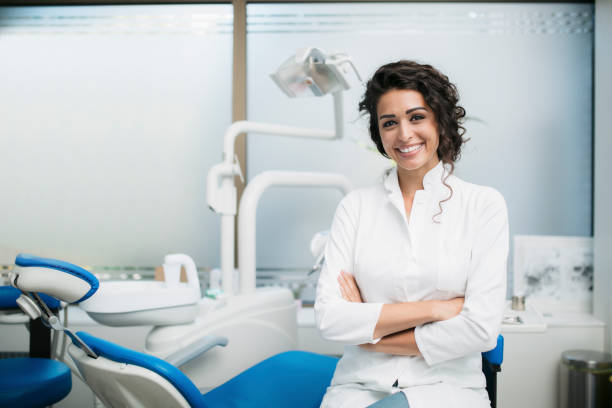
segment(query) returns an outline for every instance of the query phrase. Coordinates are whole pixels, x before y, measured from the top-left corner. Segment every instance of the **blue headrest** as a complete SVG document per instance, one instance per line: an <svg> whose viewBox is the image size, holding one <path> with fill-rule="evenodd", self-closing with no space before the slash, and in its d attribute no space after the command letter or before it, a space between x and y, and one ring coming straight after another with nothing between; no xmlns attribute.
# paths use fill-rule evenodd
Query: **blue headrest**
<svg viewBox="0 0 612 408"><path fill-rule="evenodd" d="M16 302L17 298L23 293L20 290L11 286L0 286L0 308L5 309L13 309L11 308L20 309ZM47 305L51 309L58 309L61 303L56 299L43 293L39 293L40 297Z"/></svg>
<svg viewBox="0 0 612 408"><path fill-rule="evenodd" d="M89 298L96 292L99 286L98 279L93 274L79 266L60 260L45 258L27 254L20 254L16 256L15 264L22 267L40 267L53 269L73 275L87 282L90 286L90 290L76 302L80 302Z"/></svg>
<svg viewBox="0 0 612 408"><path fill-rule="evenodd" d="M117 362L130 364L142 367L151 370L167 380L177 389L186 400L192 408L206 408L201 394L198 389L187 376L176 367L167 362L156 357L135 351L93 336L85 332L79 331L76 335L93 350L97 354L110 360Z"/></svg>
<svg viewBox="0 0 612 408"><path fill-rule="evenodd" d="M492 350L489 351L482 354L485 359L491 363L497 365L501 365L503 361L504 338L501 334L498 335L496 347Z"/></svg>

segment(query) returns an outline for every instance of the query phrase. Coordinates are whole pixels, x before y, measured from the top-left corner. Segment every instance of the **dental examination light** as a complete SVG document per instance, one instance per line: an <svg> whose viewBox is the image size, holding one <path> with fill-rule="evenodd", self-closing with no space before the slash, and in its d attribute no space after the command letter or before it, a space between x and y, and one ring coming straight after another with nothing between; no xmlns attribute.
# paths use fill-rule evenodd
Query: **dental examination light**
<svg viewBox="0 0 612 408"><path fill-rule="evenodd" d="M284 62L278 69L276 73L270 75L276 84L290 97L303 96L307 94L315 96L323 96L327 94L349 89L350 85L348 79L350 69L361 79L351 59L345 54L335 54L328 56L320 49L309 47L300 50L293 56Z"/></svg>
<svg viewBox="0 0 612 408"><path fill-rule="evenodd" d="M323 96L329 93L333 94L336 131L330 138L343 138L343 116L342 91L351 89L349 78L353 72L361 83L361 78L354 64L348 55L340 53L333 54L328 56L318 48L309 47L300 50L280 66L277 71L270 76L280 89L289 97L314 96Z"/></svg>
<svg viewBox="0 0 612 408"><path fill-rule="evenodd" d="M290 97L311 96L324 96L331 93L334 101L334 109L335 127L333 131L245 121L234 122L225 133L223 161L210 169L207 176L207 202L210 208L221 215L221 252L222 290L230 296L233 291L234 252L234 229L237 206L237 191L233 180L236 175L244 182L234 150L235 138L241 133L256 134L265 134L331 140L343 138L343 115L342 92L350 88L350 83L362 80L349 55L338 53L329 55L320 49L311 47L298 50L295 55L286 60L271 77L283 92ZM240 271L241 278L244 273L241 266Z"/></svg>

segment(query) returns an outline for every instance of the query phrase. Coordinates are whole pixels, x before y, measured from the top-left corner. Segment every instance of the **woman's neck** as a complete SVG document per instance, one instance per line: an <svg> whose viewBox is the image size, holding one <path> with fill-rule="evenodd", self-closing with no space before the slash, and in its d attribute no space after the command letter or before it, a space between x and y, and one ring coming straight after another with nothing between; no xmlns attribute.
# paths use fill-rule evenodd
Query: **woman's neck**
<svg viewBox="0 0 612 408"><path fill-rule="evenodd" d="M414 197L416 190L424 190L423 182L425 175L439 163L439 160L432 160L425 165L415 170L407 170L398 166L397 170L400 189L404 197Z"/></svg>

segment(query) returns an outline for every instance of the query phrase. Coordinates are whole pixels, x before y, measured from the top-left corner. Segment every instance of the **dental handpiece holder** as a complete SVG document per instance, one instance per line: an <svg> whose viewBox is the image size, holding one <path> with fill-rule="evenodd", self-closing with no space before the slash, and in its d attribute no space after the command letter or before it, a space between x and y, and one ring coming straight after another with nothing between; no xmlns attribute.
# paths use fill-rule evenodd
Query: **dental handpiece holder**
<svg viewBox="0 0 612 408"><path fill-rule="evenodd" d="M106 281L100 283L100 287L95 295L80 304L81 308L86 311L91 318L99 323L110 326L128 326L145 325L162 326L192 323L198 314L198 303L201 297L200 285L195 263L189 256L182 254L170 254L165 256L163 267L165 281ZM187 282L180 282L180 275L182 267L186 270Z"/></svg>

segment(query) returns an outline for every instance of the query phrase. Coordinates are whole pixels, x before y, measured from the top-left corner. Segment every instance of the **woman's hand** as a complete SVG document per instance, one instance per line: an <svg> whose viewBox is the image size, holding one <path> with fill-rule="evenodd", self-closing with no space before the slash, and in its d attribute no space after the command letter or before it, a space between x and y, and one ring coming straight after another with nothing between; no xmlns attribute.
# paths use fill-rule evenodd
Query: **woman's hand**
<svg viewBox="0 0 612 408"><path fill-rule="evenodd" d="M370 351L398 355L420 355L420 352L417 346L413 328L383 337L382 339L375 344L367 343L359 345L362 349Z"/></svg>
<svg viewBox="0 0 612 408"><path fill-rule="evenodd" d="M464 301L464 297L460 297L447 300L443 300L435 301L433 312L435 321L447 320L459 314L463 307Z"/></svg>
<svg viewBox="0 0 612 408"><path fill-rule="evenodd" d="M355 280L353 276L347 272L342 269L337 279L339 284L341 293L344 300L351 302L363 303L360 291Z"/></svg>

